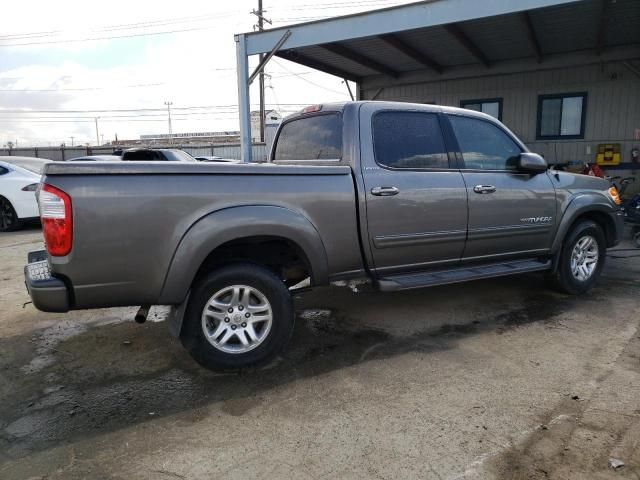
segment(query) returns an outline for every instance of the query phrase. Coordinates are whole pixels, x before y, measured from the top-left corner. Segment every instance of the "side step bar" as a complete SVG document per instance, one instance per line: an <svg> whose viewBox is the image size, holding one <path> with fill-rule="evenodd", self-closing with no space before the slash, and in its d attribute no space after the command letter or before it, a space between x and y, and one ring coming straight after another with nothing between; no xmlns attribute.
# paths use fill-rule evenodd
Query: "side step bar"
<svg viewBox="0 0 640 480"><path fill-rule="evenodd" d="M551 260L520 260L501 263L457 267L452 269L391 276L379 278L377 282L380 290L385 291L393 291L464 282L468 281L530 272L547 270L551 268L552 264Z"/></svg>

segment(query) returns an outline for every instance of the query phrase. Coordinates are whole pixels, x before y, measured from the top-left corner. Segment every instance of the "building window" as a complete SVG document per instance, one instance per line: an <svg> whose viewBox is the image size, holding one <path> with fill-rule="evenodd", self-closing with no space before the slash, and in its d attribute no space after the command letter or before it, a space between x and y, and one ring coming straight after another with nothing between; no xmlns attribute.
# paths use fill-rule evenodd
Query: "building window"
<svg viewBox="0 0 640 480"><path fill-rule="evenodd" d="M496 98L492 99L472 100L462 100L459 105L463 108L480 112L488 114L501 121L502 119L502 98Z"/></svg>
<svg viewBox="0 0 640 480"><path fill-rule="evenodd" d="M547 95L539 95L538 100L537 139L579 139L584 138L584 129L587 93L583 92L582 93Z"/></svg>

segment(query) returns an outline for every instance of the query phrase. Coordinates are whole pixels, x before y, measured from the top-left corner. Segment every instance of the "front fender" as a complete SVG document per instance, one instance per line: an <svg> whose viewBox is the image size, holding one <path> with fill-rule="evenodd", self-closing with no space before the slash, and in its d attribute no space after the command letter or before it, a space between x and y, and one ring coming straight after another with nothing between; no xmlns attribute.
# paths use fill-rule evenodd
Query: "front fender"
<svg viewBox="0 0 640 480"><path fill-rule="evenodd" d="M318 232L312 223L301 214L283 207L263 205L233 207L213 212L201 218L186 232L177 247L167 273L163 287L159 304L178 304L183 302L200 267L212 251L229 241L258 236L270 236L283 238L296 244L305 254L310 263L313 284L326 284L328 280L328 265L326 252Z"/></svg>
<svg viewBox="0 0 640 480"><path fill-rule="evenodd" d="M598 192L585 192L575 195L569 202L563 213L552 245L551 252L556 253L560 250L562 243L570 228L578 217L586 213L593 212L600 212L606 214L608 219L615 215L618 209L614 207L610 200L602 194Z"/></svg>

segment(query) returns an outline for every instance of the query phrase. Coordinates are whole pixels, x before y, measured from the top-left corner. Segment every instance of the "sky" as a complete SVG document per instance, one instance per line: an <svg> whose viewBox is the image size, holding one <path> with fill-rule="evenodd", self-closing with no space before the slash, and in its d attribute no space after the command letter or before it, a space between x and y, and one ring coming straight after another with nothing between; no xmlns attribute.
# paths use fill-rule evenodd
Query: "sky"
<svg viewBox="0 0 640 480"><path fill-rule="evenodd" d="M0 147L12 142L19 146L36 146L105 143L115 139L136 139L142 134L168 133L166 102L171 102L173 133L239 130L238 116L234 34L253 30L258 18L250 12L257 8L257 0L237 0L230 2L194 0L143 2L115 0L105 3L74 0L31 0L4 4L2 29L0 35ZM266 106L287 114L311 104L350 99L343 80L275 57L266 67ZM394 0L264 0L265 17L273 22L270 28L411 2ZM251 87L251 102L256 109L259 96L257 80ZM257 57L250 57L250 71L257 63ZM99 133L96 139L96 117Z"/></svg>

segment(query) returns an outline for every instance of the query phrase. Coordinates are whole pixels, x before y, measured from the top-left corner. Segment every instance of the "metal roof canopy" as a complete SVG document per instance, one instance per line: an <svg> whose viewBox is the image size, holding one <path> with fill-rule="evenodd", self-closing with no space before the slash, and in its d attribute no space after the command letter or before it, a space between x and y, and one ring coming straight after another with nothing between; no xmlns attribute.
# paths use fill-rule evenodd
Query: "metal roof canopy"
<svg viewBox="0 0 640 480"><path fill-rule="evenodd" d="M380 78L380 85L390 84L419 72L431 72L436 78L447 78L456 67L474 66L497 73L509 60L532 59L534 64L542 62L549 56L589 50L591 57L616 48L627 48L620 58L640 57L640 42L636 39L640 9L640 0L429 0L421 2L263 31L236 35L236 44L242 155L243 161L251 161L251 147L248 56L267 53L359 83L364 79Z"/></svg>

